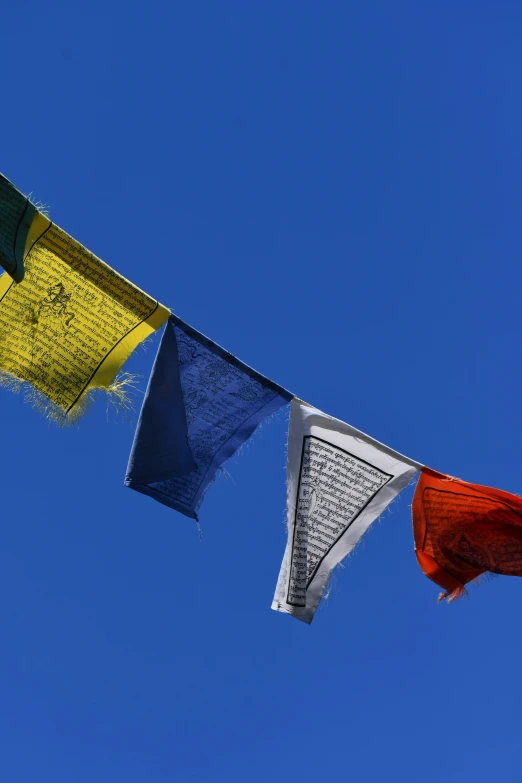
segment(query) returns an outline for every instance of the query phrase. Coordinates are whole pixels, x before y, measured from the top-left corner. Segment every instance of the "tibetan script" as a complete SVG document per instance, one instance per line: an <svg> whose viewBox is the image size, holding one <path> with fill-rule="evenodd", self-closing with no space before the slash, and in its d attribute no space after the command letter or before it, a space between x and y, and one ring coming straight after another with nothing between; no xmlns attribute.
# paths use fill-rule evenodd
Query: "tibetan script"
<svg viewBox="0 0 522 783"><path fill-rule="evenodd" d="M390 475L334 445L314 436L304 436L301 465L297 498L288 595L288 603L297 606L306 606L306 591L320 564L331 549L381 488L390 480Z"/></svg>

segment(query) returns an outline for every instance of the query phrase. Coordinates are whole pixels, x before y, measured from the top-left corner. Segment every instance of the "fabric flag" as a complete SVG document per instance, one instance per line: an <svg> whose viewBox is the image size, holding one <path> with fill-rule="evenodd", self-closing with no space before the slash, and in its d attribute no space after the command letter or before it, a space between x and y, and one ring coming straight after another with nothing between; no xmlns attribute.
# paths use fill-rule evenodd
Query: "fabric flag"
<svg viewBox="0 0 522 783"><path fill-rule="evenodd" d="M0 264L17 283L22 281L24 274L24 258L27 238L36 210L35 206L0 173Z"/></svg>
<svg viewBox="0 0 522 783"><path fill-rule="evenodd" d="M371 524L416 474L421 465L401 455L354 428L294 398L292 402L288 438L287 475L287 522L288 540L272 606L274 610L288 613L305 622L310 623L327 585L332 570L356 545Z"/></svg>
<svg viewBox="0 0 522 783"><path fill-rule="evenodd" d="M144 400L128 465L125 485L195 519L204 494L219 468L250 437L261 422L291 400L293 395L247 366L177 317L171 316L165 328Z"/></svg>
<svg viewBox="0 0 522 783"><path fill-rule="evenodd" d="M164 322L170 314L167 309L118 274L54 224L42 213L34 211L29 230L26 224L27 211L22 216L18 233L13 236L14 217L0 222L0 245L3 266L23 261L25 272L22 282L16 283L8 273L0 276L0 384L16 390L25 382L31 385L27 396L48 416L64 423L75 420L84 411L92 389L103 388L114 401L125 400L125 379L115 377L134 348ZM2 177L0 187L2 217L10 208L10 193L15 192L12 201L20 213L21 208L16 189ZM14 248L9 256L10 245Z"/></svg>
<svg viewBox="0 0 522 783"><path fill-rule="evenodd" d="M465 482L429 469L423 468L414 495L412 506L413 528L417 560L424 574L446 591L438 597L451 601L466 592L465 585L487 572L522 577L522 498L497 489Z"/></svg>

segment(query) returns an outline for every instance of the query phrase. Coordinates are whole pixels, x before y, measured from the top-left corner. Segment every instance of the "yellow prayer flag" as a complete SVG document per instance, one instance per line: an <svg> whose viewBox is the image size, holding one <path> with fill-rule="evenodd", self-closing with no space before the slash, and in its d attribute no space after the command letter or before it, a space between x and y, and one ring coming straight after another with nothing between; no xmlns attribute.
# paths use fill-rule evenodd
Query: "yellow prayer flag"
<svg viewBox="0 0 522 783"><path fill-rule="evenodd" d="M35 211L25 242L23 256L24 278L18 284L5 272L0 279L0 384L13 388L25 381L32 386L29 396L50 417L64 422L76 420L83 411L90 390L103 389L118 395L122 384L115 378L124 362L139 343L158 328L169 317L169 310L121 276L54 224L42 213Z"/></svg>

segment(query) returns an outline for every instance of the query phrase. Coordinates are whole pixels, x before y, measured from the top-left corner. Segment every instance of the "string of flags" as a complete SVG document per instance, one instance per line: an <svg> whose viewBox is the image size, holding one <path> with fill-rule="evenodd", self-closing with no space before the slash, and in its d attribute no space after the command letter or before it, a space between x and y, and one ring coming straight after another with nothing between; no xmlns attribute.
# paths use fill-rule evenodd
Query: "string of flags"
<svg viewBox="0 0 522 783"><path fill-rule="evenodd" d="M148 335L165 326L144 398L127 467L124 485L196 520L206 491L222 466L249 439L260 424L281 408L290 405L287 451L287 542L271 608L310 624L327 587L333 569L352 551L372 523L413 479L418 478L411 507L416 558L423 573L445 591L438 598L450 601L464 594L468 583L490 573L522 576L522 499L498 489L468 483L435 471L399 453L344 422L318 410L240 361L105 264L55 224L8 180L0 174L0 264L6 272L0 277L0 385L25 394L26 399L52 420L65 425L84 415L94 393L102 391L117 405L125 407L135 378L121 370L125 360Z"/></svg>

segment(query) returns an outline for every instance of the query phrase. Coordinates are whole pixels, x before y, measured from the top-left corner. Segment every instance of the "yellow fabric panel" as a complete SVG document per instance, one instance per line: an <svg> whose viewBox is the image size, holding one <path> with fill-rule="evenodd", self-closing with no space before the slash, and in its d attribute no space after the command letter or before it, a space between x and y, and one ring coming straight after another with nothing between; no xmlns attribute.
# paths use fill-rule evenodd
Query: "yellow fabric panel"
<svg viewBox="0 0 522 783"><path fill-rule="evenodd" d="M139 343L158 328L169 316L169 310L121 276L40 213L36 213L27 238L25 249L25 278L17 285L6 273L0 279L0 371L30 384L70 415L87 391L94 388L108 388L124 362Z"/></svg>

